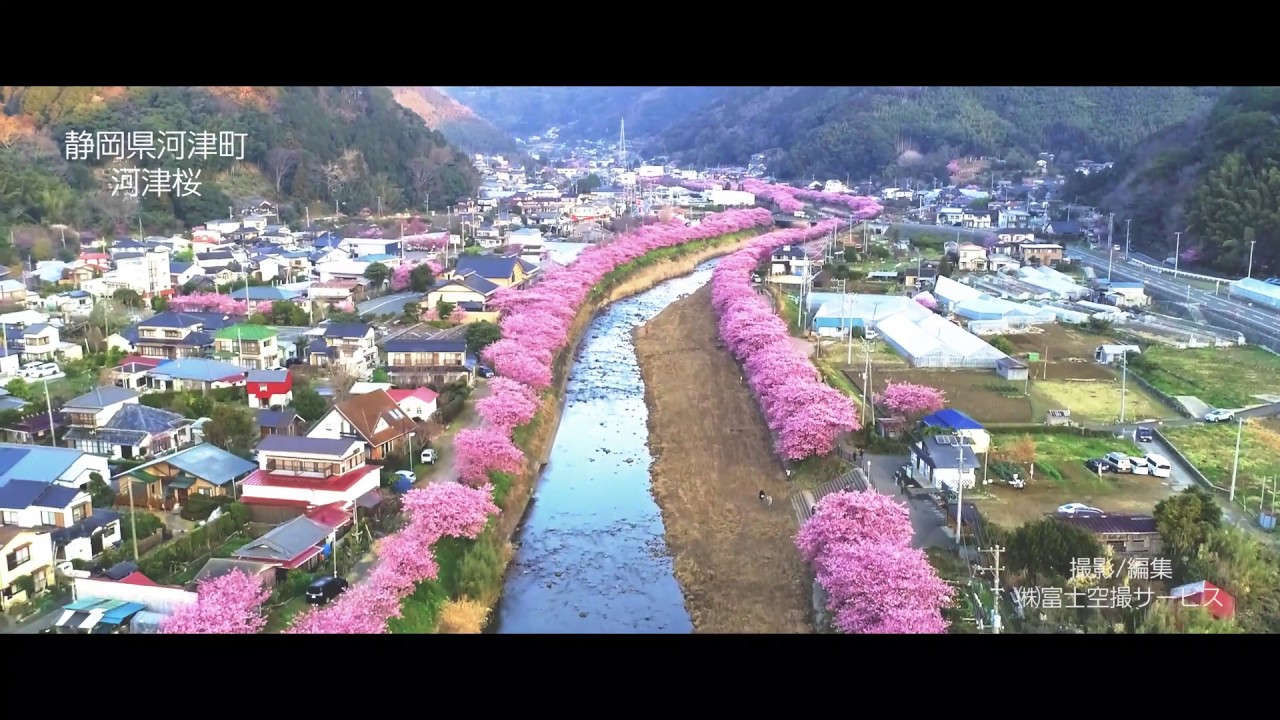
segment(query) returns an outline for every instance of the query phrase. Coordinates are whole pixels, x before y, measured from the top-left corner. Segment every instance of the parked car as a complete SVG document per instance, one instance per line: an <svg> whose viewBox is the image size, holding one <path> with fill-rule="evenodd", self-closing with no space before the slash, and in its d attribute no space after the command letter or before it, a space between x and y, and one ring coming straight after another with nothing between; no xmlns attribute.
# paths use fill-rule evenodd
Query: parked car
<svg viewBox="0 0 1280 720"><path fill-rule="evenodd" d="M1060 514L1070 515L1085 514L1103 514L1103 510L1080 503L1068 503L1059 507L1056 511Z"/></svg>
<svg viewBox="0 0 1280 720"><path fill-rule="evenodd" d="M1153 432L1152 428L1145 426L1139 426L1135 431L1135 442L1151 442L1153 439Z"/></svg>
<svg viewBox="0 0 1280 720"><path fill-rule="evenodd" d="M1233 411L1222 409L1214 409L1205 415L1204 420L1211 423L1224 422L1233 420L1235 416Z"/></svg>
<svg viewBox="0 0 1280 720"><path fill-rule="evenodd" d="M493 377L495 373L492 369L484 366L478 366L476 372L479 377L487 379Z"/></svg>
<svg viewBox="0 0 1280 720"><path fill-rule="evenodd" d="M1145 457L1131 456L1130 455L1129 460L1132 474L1139 475L1151 475L1150 466Z"/></svg>
<svg viewBox="0 0 1280 720"><path fill-rule="evenodd" d="M1094 458L1085 461L1085 466L1092 472L1100 474L1101 473L1114 472L1114 468L1105 460L1101 458Z"/></svg>
<svg viewBox="0 0 1280 720"><path fill-rule="evenodd" d="M420 462L433 465L436 461L437 456L436 454L436 450L432 448L425 448L421 451L420 458Z"/></svg>
<svg viewBox="0 0 1280 720"><path fill-rule="evenodd" d="M54 376L61 374L61 368L55 363L35 362L37 363L30 363L21 369L19 374L23 377L29 379L37 379Z"/></svg>
<svg viewBox="0 0 1280 720"><path fill-rule="evenodd" d="M1106 454L1103 458L1104 461L1114 467L1117 472L1132 472L1132 467L1129 456L1126 453L1113 451Z"/></svg>
<svg viewBox="0 0 1280 720"><path fill-rule="evenodd" d="M328 576L323 578L318 578L309 585L305 594L308 603L314 605L324 605L331 601L347 589L349 584L344 578Z"/></svg>
<svg viewBox="0 0 1280 720"><path fill-rule="evenodd" d="M295 357L290 357L285 362L285 366L288 367L304 364L303 358Z"/></svg>

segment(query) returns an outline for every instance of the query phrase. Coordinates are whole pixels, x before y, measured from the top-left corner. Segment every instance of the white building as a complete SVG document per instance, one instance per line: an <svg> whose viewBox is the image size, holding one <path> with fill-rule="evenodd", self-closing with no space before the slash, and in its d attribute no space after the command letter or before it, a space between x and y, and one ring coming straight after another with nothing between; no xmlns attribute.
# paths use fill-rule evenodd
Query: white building
<svg viewBox="0 0 1280 720"><path fill-rule="evenodd" d="M976 471L981 464L966 438L954 435L933 435L914 442L910 448L910 466L912 478L922 485L955 491L958 486L968 489L975 487Z"/></svg>
<svg viewBox="0 0 1280 720"><path fill-rule="evenodd" d="M103 279L108 286L114 289L125 288L131 289L145 298L154 297L172 289L169 267L169 251L163 247L157 247L145 252L119 254L114 257L115 269L103 275Z"/></svg>
<svg viewBox="0 0 1280 720"><path fill-rule="evenodd" d="M409 417L415 420L429 420L437 410L437 402L438 394L429 388L421 387L412 389L392 389L386 391L404 413Z"/></svg>
<svg viewBox="0 0 1280 720"><path fill-rule="evenodd" d="M710 205L717 205L727 207L747 207L754 206L756 201L755 194L747 192L727 190L714 189L707 191L706 195Z"/></svg>
<svg viewBox="0 0 1280 720"><path fill-rule="evenodd" d="M241 501L250 506L270 507L291 506L302 512L311 507L338 504L345 510L361 497L379 487L380 467L365 464L364 442L357 438L328 439L274 434L264 437L257 449L259 468L244 480Z"/></svg>
<svg viewBox="0 0 1280 720"><path fill-rule="evenodd" d="M661 178L665 173L665 167L658 165L647 165L637 168L636 175L641 178Z"/></svg>

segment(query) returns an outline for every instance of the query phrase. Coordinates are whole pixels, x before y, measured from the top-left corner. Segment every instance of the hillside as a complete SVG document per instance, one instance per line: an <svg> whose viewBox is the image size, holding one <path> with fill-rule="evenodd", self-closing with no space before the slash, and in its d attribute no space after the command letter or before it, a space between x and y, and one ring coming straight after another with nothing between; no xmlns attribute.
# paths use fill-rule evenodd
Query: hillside
<svg viewBox="0 0 1280 720"><path fill-rule="evenodd" d="M752 153L769 152L771 171L785 178L910 175L947 177L943 168L952 157L995 156L1020 166L1028 166L1039 152L1054 152L1061 158L1107 160L1158 130L1186 119L1220 91L1213 88L1155 87L735 87L663 133L666 150L694 164L745 164Z"/></svg>
<svg viewBox="0 0 1280 720"><path fill-rule="evenodd" d="M1172 255L1174 232L1182 231L1183 263L1236 275L1246 274L1251 240L1255 242L1254 277L1280 274L1280 87L1242 87L1230 89L1205 112L1149 138L1119 160L1112 171L1096 177L1073 179L1067 189L1123 218L1132 218L1133 242L1160 258L1156 251Z"/></svg>
<svg viewBox="0 0 1280 720"><path fill-rule="evenodd" d="M582 86L496 87L465 86L440 88L447 94L506 132L522 137L545 134L550 128L558 128L560 138L591 140L610 139L618 137L620 122L624 117L628 138L638 138L660 132L724 92L726 87L586 87Z"/></svg>
<svg viewBox="0 0 1280 720"><path fill-rule="evenodd" d="M282 203L282 219L295 222L307 207L320 214L339 205L347 214L381 205L384 211L422 207L429 194L432 207L442 208L475 191L479 178L467 157L394 100L390 89L376 87L7 87L0 88L0 225L61 223L105 233L135 230L139 216L147 233L170 232L224 215L241 200L260 195ZM174 159L172 150L158 158L66 160L65 137L68 132L152 131L158 148L165 144L163 132L173 141L183 137L172 133L245 132L243 161L220 156ZM110 170L124 166L200 172L199 196L151 195L139 200L110 194Z"/></svg>
<svg viewBox="0 0 1280 720"><path fill-rule="evenodd" d="M395 100L422 119L428 127L437 130L451 143L468 152L489 153L509 153L516 150L514 139L486 120L478 116L469 108L432 87L417 86L413 87L391 87Z"/></svg>

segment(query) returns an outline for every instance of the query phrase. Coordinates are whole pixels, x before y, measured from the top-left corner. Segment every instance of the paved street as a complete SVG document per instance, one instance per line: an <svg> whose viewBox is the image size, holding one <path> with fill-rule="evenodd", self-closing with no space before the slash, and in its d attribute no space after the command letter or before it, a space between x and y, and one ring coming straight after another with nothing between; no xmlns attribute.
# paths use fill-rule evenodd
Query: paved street
<svg viewBox="0 0 1280 720"><path fill-rule="evenodd" d="M44 629L52 627L61 616L63 612L61 608L59 608L33 619L15 628L12 624L4 626L4 634L38 634Z"/></svg>
<svg viewBox="0 0 1280 720"><path fill-rule="evenodd" d="M447 430L432 441L432 446L437 452L437 459L435 464L425 476L419 478L415 485L420 487L428 483L456 481L455 455L453 451L453 438L460 429L477 426L481 421L475 410L475 403L489 394L489 385L485 380L477 378L476 385L471 394L461 415L452 422Z"/></svg>
<svg viewBox="0 0 1280 720"><path fill-rule="evenodd" d="M867 454L863 457L862 464L865 471L867 462L871 463L871 480L876 490L892 497L909 509L914 533L912 546L919 549L930 547L950 548L954 545L950 535L945 529L945 519L933 501L926 497L911 498L901 492L894 480L894 472L909 460L904 456Z"/></svg>
<svg viewBox="0 0 1280 720"><path fill-rule="evenodd" d="M357 310L360 315L371 314L377 315L390 314L402 314L405 305L411 302L419 302L422 297L422 293L408 292L402 292L364 301L357 305Z"/></svg>

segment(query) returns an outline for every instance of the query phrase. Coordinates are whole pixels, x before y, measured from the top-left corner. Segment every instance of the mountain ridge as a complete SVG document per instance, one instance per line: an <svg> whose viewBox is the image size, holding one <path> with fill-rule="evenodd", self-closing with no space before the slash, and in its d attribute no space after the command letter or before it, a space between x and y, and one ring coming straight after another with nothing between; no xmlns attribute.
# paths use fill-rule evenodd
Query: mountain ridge
<svg viewBox="0 0 1280 720"><path fill-rule="evenodd" d="M507 153L517 150L514 139L467 106L432 86L390 86L393 96L398 103L422 119L428 127L436 129L453 144L469 152L488 153Z"/></svg>

